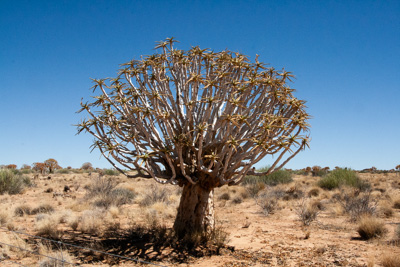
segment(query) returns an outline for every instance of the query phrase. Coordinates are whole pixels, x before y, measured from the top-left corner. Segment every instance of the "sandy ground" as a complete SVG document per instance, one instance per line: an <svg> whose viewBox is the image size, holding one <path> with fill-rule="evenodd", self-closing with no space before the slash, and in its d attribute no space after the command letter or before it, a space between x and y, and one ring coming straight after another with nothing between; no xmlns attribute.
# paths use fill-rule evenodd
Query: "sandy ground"
<svg viewBox="0 0 400 267"><path fill-rule="evenodd" d="M142 249L139 256L143 260L166 266L322 266L382 266L384 255L400 255L400 243L395 231L400 223L400 209L393 208L393 203L400 199L400 176L396 174L359 174L361 178L370 182L372 186L371 197L376 204L376 216L383 222L387 232L384 237L370 240L361 240L357 230L358 222L352 222L334 196L340 194L340 190L326 191L319 188L317 196L308 196L309 191L316 188L315 183L321 178L317 177L295 175L292 183L263 190L278 190L290 192L294 189L302 193L301 197L286 200L282 199L278 200L273 213L266 215L255 199L247 194L248 190L244 186L224 187L215 190L215 206L217 225L228 233L228 242L220 251L219 255L197 257L189 255L183 262L169 256L171 252L167 247L158 252L154 248ZM0 195L0 206L1 230L0 229L1 266L49 266L43 264L48 258L38 256L11 246L15 246L57 257L61 254L65 259L83 266L112 266L112 262L95 258L89 263L90 254L79 254L79 250L68 251L67 247L60 245L61 250L41 240L8 231L12 230L37 235L42 223L49 220L52 228L58 230L62 241L87 246L90 239L95 243L99 240L111 238L102 236L101 231L114 228L123 229L136 225L161 224L171 228L179 199L179 190L171 186L167 187L168 197L167 203L158 203L144 207L140 204L155 183L149 179L130 180L121 175L112 177L119 182L118 187L129 189L137 195L133 203L111 208L107 210L98 210L94 219L98 232L83 234L79 225L76 230L72 228L73 222L80 222L82 226L82 215L95 210L89 199L85 198L88 186L97 174L80 173L56 174L41 176L33 181L36 185L17 195ZM321 204L317 219L307 226L303 225L298 215L301 205L313 201ZM47 216L40 213L29 215L17 216L14 211L24 205L32 209L48 203L55 211ZM102 246L102 250L130 257L136 257L139 253L126 247L126 251ZM127 261L119 261L118 266L134 266L141 265ZM72 189L69 193L62 193L66 185ZM220 196L225 193L225 200ZM34 174L28 174L32 179Z"/></svg>

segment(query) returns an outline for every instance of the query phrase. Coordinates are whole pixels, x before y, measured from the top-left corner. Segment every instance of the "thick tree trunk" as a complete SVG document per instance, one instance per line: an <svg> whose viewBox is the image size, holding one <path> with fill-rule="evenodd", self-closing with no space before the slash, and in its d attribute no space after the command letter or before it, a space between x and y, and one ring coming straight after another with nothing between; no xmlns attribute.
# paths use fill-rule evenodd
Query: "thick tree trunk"
<svg viewBox="0 0 400 267"><path fill-rule="evenodd" d="M181 237L185 236L186 234L197 233L201 233L205 234L213 231L215 226L214 213L213 189L206 189L197 184L194 185L189 183L184 185L176 218L174 225L174 229L177 235Z"/></svg>

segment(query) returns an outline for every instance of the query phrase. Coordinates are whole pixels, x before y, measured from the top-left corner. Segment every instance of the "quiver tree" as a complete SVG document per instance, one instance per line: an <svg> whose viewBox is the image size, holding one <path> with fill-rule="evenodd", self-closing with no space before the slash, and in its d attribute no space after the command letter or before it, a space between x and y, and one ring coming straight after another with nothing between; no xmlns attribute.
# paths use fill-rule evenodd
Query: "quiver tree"
<svg viewBox="0 0 400 267"><path fill-rule="evenodd" d="M49 173L53 173L55 169L61 169L61 166L59 166L57 160L51 158L47 160L44 163L46 168L48 169Z"/></svg>
<svg viewBox="0 0 400 267"><path fill-rule="evenodd" d="M95 137L93 148L99 149L103 156L117 169L129 177L140 177L153 178L157 183L180 185L183 189L174 228L179 236L195 231L206 233L214 228L213 189L225 185L238 185L246 174L257 175L267 175L281 168L308 145L308 137L304 135L308 128L307 120L309 116L305 110L304 101L297 99L293 96L293 90L286 84L293 77L291 73L268 68L256 58L253 64L245 55L228 51L214 52L194 47L187 51L178 50L173 47L174 40L171 38L158 44L159 53L123 64L116 78L94 79L93 92L97 92L92 102L81 102L81 111L86 111L89 117L78 124L78 132L87 131ZM268 155L274 155L274 160L267 172L257 173L252 166ZM125 169L138 171L135 175L127 174L120 166Z"/></svg>
<svg viewBox="0 0 400 267"><path fill-rule="evenodd" d="M34 164L33 162L32 168L33 170L41 173L42 174L44 174L45 173L47 168L45 164L46 163L35 162Z"/></svg>

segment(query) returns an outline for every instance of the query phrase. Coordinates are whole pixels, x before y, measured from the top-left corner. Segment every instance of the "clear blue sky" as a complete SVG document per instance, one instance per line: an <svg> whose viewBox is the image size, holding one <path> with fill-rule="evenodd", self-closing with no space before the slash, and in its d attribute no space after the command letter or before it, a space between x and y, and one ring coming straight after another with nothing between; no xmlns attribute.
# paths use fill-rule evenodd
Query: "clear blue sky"
<svg viewBox="0 0 400 267"><path fill-rule="evenodd" d="M112 167L95 151L91 153L89 147L94 139L88 134L75 135L77 129L72 125L79 122L83 115L77 113L81 97L89 99L91 83L90 78L115 77L120 64L143 55L154 53L155 42L173 36L179 40L178 48L186 50L194 45L219 51L226 49L241 52L253 58L259 53L259 60L278 68L284 68L297 76L292 87L297 89L296 97L307 101L308 111L314 117L311 121L311 149L301 153L286 166L295 169L313 165L328 166L343 166L359 169L375 166L380 169L391 169L400 163L400 1L152 1L36 1L0 0L0 164L30 164L54 157L62 167L79 167L86 161L97 167ZM269 165L267 159L257 166Z"/></svg>

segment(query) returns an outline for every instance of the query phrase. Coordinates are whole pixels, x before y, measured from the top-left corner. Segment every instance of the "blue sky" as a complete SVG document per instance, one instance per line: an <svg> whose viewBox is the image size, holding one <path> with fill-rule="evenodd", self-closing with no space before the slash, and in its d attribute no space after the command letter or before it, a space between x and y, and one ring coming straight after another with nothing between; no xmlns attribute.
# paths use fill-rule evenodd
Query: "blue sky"
<svg viewBox="0 0 400 267"><path fill-rule="evenodd" d="M0 164L30 164L54 158L63 166L79 167L86 161L97 167L111 167L96 151L89 153L93 138L88 134L76 135L76 128L72 125L79 122L83 115L76 114L81 98L90 99L91 78L115 77L120 64L153 52L155 42L172 36L181 42L176 46L184 50L196 45L216 51L227 49L244 53L254 60L256 54L260 55L259 60L279 69L283 68L297 75L292 87L297 89L296 97L306 100L311 119L311 149L301 153L286 166L295 169L315 165L335 167L340 166L361 169L375 166L380 169L391 169L400 163L399 123L400 109L398 103L400 99L400 1L154 1L36 1L0 0L0 7L0 126ZM257 166L269 165L266 159Z"/></svg>

